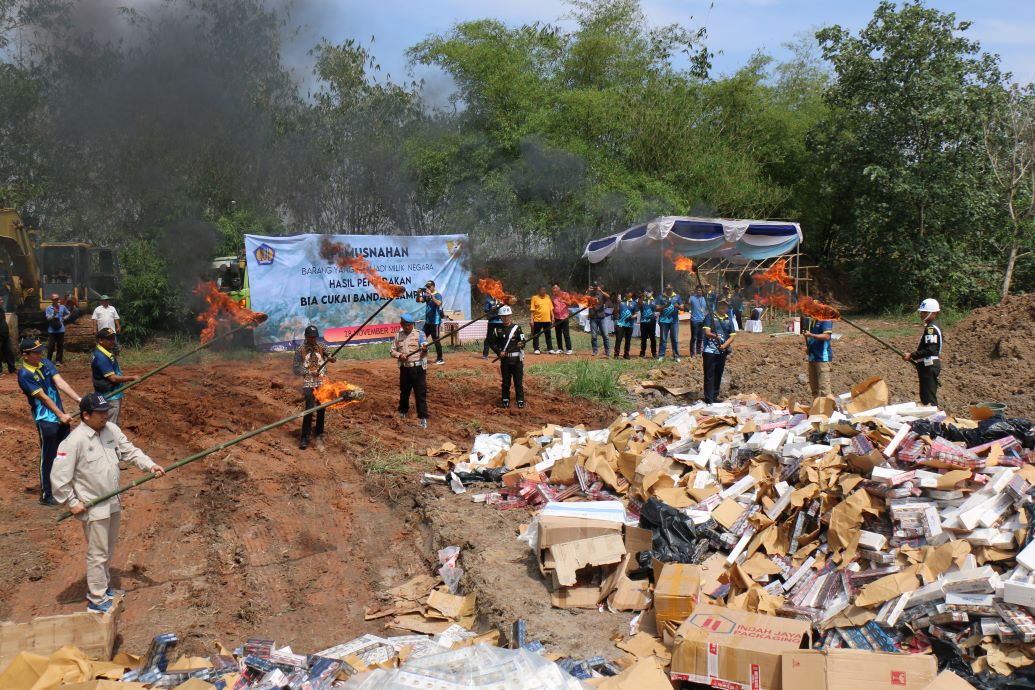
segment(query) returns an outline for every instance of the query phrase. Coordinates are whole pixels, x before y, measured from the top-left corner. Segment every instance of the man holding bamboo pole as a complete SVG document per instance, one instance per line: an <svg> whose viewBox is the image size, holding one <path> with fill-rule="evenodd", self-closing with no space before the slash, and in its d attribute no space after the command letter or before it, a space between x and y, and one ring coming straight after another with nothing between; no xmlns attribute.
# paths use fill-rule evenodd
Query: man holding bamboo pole
<svg viewBox="0 0 1035 690"><path fill-rule="evenodd" d="M310 325L305 328L303 344L295 351L293 363L293 373L303 378L302 386L304 401L303 409L308 410L318 405L314 391L324 383L323 371L328 363L336 362L335 357L329 353L325 345L319 342L319 332L316 326ZM312 413L303 416L302 431L298 448L305 450L308 446L312 429ZM321 409L316 413L315 438L319 439L324 432L325 410Z"/></svg>
<svg viewBox="0 0 1035 690"><path fill-rule="evenodd" d="M54 497L59 502L65 504L71 514L81 521L87 546L86 563L88 612L106 613L110 610L115 592L111 584L110 568L118 537L122 509L120 499L115 497L87 508L85 504L119 487L120 463L128 462L159 477L164 476L164 469L131 443L117 426L108 422L110 403L99 393L89 393L80 400L81 422L59 446L51 475Z"/></svg>

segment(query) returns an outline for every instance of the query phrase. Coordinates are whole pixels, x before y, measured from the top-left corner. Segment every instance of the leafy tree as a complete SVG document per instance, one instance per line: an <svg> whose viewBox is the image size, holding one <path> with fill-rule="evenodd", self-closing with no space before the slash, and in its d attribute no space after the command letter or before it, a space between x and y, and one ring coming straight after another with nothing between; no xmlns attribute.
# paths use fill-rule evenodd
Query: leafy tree
<svg viewBox="0 0 1035 690"><path fill-rule="evenodd" d="M837 25L817 32L824 56L832 65L837 79L825 92L830 115L815 129L813 144L824 165L818 182L830 208L828 223L817 238L835 258L835 264L847 268L860 304L868 308L909 303L931 293L956 304L983 303L992 285L988 272L982 269L983 241L997 224L996 192L982 145L985 124L1000 105L1003 79L997 57L981 52L978 44L965 36L970 24L918 2L906 2L899 8L887 0L878 6L870 23L856 37Z"/></svg>

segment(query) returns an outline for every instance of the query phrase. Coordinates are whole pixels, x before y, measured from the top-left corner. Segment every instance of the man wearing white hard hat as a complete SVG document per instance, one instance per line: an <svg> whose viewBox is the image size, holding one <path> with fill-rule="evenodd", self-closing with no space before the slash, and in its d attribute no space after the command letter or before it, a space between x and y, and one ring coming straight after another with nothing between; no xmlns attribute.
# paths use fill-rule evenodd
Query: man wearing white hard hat
<svg viewBox="0 0 1035 690"><path fill-rule="evenodd" d="M501 393L501 405L505 408L510 407L510 391L512 380L517 400L517 406L522 409L525 405L523 385L523 371L524 347L527 341L520 326L513 322L513 315L511 307L505 305L497 312L503 321L493 334L490 345L500 361L502 382Z"/></svg>
<svg viewBox="0 0 1035 690"><path fill-rule="evenodd" d="M929 298L923 300L918 308L924 327L916 351L905 354L905 359L916 366L919 380L920 400L922 404L937 406L937 393L941 368L940 358L943 342L942 332L936 321L940 308L937 300Z"/></svg>

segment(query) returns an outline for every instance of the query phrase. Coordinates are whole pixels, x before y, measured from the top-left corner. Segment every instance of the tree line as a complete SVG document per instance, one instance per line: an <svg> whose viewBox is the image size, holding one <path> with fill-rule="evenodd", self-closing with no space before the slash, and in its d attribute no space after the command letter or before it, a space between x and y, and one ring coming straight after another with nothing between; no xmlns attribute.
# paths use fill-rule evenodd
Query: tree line
<svg viewBox="0 0 1035 690"><path fill-rule="evenodd" d="M0 0L0 199L55 238L90 240L119 247L125 272L123 303L144 332L170 327L184 316L188 284L213 255L238 252L244 232L470 233L476 261L537 275L547 265L557 279L583 280L579 257L586 242L658 215L707 215L800 220L809 257L823 266L839 298L863 310L903 309L929 293L960 309L986 304L1035 285L1035 93L1002 71L998 60L968 36L969 22L916 1L878 3L870 22L856 33L834 25L800 38L781 62L759 51L733 74L715 75L712 46L703 28L650 25L637 0L569 0L565 22L512 26L491 18L458 24L409 48L410 64L436 67L452 81L448 102L431 105L425 99L427 84L383 75L370 47L354 39L311 47L313 74L292 72L282 56L293 34L291 6L255 0L170 0L104 17L75 0Z"/></svg>

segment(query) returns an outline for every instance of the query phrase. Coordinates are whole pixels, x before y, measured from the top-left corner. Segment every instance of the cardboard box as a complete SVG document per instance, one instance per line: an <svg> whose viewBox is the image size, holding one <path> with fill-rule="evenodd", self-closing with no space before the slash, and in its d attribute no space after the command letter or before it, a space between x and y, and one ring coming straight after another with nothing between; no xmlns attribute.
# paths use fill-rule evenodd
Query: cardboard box
<svg viewBox="0 0 1035 690"><path fill-rule="evenodd" d="M601 512L601 518L585 517L593 512L592 508L580 511L569 511L568 515L556 514L561 511L553 506L593 506L593 503L551 503L543 512L539 518L538 545L540 549L546 549L553 545L581 540L611 534L621 535L623 530L624 509L619 502L598 502L602 503L618 503L619 511ZM612 519L605 518L613 513Z"/></svg>
<svg viewBox="0 0 1035 690"><path fill-rule="evenodd" d="M734 690L800 690L803 686L794 685L783 686L781 675L781 654L799 649L811 629L811 623L790 619L749 613L744 611L701 603L676 631L670 675L672 679L689 681Z"/></svg>
<svg viewBox="0 0 1035 690"><path fill-rule="evenodd" d="M107 680L95 680L65 685L61 685L61 690L142 690L146 688L146 685L138 683L124 683L119 681ZM208 687L215 687L210 685Z"/></svg>
<svg viewBox="0 0 1035 690"><path fill-rule="evenodd" d="M628 577L629 573L639 568L638 564L633 553L628 553L620 565L605 582L601 589L599 600L606 600L609 608L618 611L641 611L647 609L651 604L650 583L648 579L633 580Z"/></svg>
<svg viewBox="0 0 1035 690"><path fill-rule="evenodd" d="M944 671L937 676L933 682L923 688L923 690L976 690L973 685L958 676L950 671Z"/></svg>
<svg viewBox="0 0 1035 690"><path fill-rule="evenodd" d="M918 654L893 654L843 649L822 650L811 650L789 651L783 654L782 675L784 688L807 688L811 690L922 690L937 677L937 665L933 656Z"/></svg>
<svg viewBox="0 0 1035 690"><path fill-rule="evenodd" d="M700 599L701 571L699 566L674 563L664 564L655 586L655 601L656 617L659 624L669 621L682 622L693 612Z"/></svg>
<svg viewBox="0 0 1035 690"><path fill-rule="evenodd" d="M624 541L620 533L613 533L550 546L550 554L555 567L554 574L555 584L566 587L575 585L578 580L577 571L587 567L608 565L620 563L626 554Z"/></svg>
<svg viewBox="0 0 1035 690"><path fill-rule="evenodd" d="M0 669L5 668L18 653L23 651L47 657L66 645L80 648L89 659L111 660L117 631L117 622L122 610L122 598L117 596L114 607L107 613L102 615L85 612L36 618L26 623L0 622Z"/></svg>

